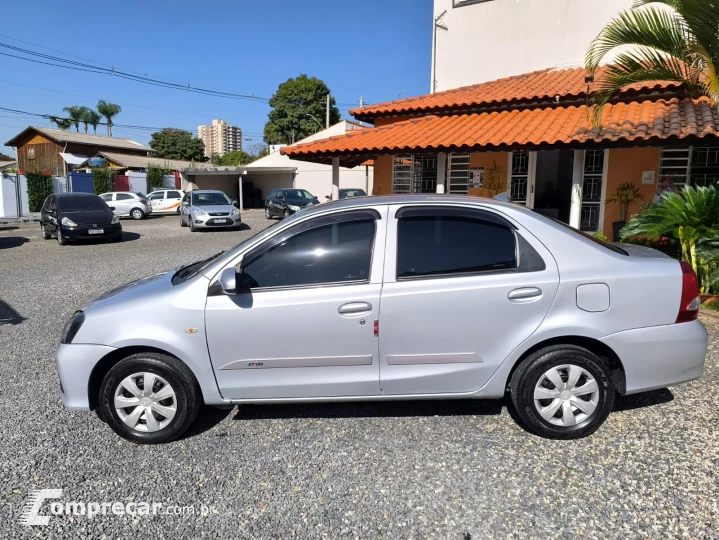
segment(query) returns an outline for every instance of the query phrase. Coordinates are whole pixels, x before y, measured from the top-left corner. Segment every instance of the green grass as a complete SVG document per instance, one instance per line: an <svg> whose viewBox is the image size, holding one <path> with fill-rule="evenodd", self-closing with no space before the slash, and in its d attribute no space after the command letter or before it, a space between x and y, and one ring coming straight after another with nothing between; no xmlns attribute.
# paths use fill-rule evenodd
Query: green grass
<svg viewBox="0 0 719 540"><path fill-rule="evenodd" d="M710 311L719 312L719 301L712 301L710 302L706 302L701 304L700 309L702 310L706 310Z"/></svg>

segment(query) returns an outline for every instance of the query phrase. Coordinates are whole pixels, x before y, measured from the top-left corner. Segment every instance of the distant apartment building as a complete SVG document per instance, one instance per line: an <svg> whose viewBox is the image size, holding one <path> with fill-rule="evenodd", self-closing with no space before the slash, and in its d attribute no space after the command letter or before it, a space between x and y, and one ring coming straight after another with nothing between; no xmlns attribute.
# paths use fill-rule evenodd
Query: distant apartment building
<svg viewBox="0 0 719 540"><path fill-rule="evenodd" d="M212 125L198 126L198 137L205 143L205 154L208 158L217 155L221 156L230 152L242 150L242 130L238 127L229 125L225 120L219 119L213 119Z"/></svg>

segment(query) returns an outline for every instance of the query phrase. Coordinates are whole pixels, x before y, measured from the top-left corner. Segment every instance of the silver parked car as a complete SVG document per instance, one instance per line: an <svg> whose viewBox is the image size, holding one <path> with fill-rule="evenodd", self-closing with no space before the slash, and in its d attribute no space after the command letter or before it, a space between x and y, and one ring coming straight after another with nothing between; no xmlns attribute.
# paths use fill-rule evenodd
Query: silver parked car
<svg viewBox="0 0 719 540"><path fill-rule="evenodd" d="M153 210L148 201L147 196L139 192L109 192L100 195L100 198L104 200L108 206L112 207L114 214L119 217L131 217L137 220L143 219L152 213Z"/></svg>
<svg viewBox="0 0 719 540"><path fill-rule="evenodd" d="M702 376L708 335L697 318L699 303L696 277L689 266L648 248L604 243L520 206L470 197L405 195L342 200L308 209L252 237L231 250L166 273L150 276L105 294L70 317L56 355L64 403L69 410L97 410L121 437L148 444L174 440L192 424L201 403L218 406L253 403L470 398L502 398L508 391L522 424L542 437L576 439L594 432L611 413L616 394L632 394L692 380Z"/></svg>
<svg viewBox="0 0 719 540"><path fill-rule="evenodd" d="M212 190L195 190L184 194L180 208L180 223L182 227L189 226L191 231L194 232L199 229L212 228L239 228L241 224L240 210L236 206L236 201L230 200L224 192Z"/></svg>

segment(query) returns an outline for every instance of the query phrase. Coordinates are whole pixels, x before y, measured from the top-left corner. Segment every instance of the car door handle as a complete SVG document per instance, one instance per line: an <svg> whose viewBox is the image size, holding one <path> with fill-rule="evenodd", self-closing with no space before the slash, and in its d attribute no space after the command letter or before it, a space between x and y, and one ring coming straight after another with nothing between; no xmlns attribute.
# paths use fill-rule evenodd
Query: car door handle
<svg viewBox="0 0 719 540"><path fill-rule="evenodd" d="M338 310L339 314L344 315L352 314L365 313L372 311L372 305L368 303L364 302L356 302L354 303L348 303L340 306Z"/></svg>
<svg viewBox="0 0 719 540"><path fill-rule="evenodd" d="M524 288L520 288L510 291L507 298L511 301L524 300L538 297L542 295L541 289L534 287L528 287Z"/></svg>

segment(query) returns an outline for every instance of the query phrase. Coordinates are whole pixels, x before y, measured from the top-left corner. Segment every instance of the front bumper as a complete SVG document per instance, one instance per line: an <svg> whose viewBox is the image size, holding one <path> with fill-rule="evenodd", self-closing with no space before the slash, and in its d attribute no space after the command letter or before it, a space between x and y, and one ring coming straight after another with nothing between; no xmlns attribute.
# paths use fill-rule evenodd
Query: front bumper
<svg viewBox="0 0 719 540"><path fill-rule="evenodd" d="M74 227L70 227L63 225L61 226L62 236L70 240L81 239L103 238L114 237L118 237L122 235L122 225L118 223L116 224L98 225L97 227L93 226L92 227L81 225ZM101 229L104 231L100 234L91 234L88 232L92 229Z"/></svg>
<svg viewBox="0 0 719 540"><path fill-rule="evenodd" d="M194 226L199 229L202 228L226 228L237 227L241 225L241 217L238 213L237 215L213 216L202 216L200 217L192 216Z"/></svg>
<svg viewBox="0 0 719 540"><path fill-rule="evenodd" d="M697 320L691 322L635 329L616 333L600 339L617 354L624 367L626 382L626 394L652 390L694 380L702 376L707 349L708 335L702 323Z"/></svg>
<svg viewBox="0 0 719 540"><path fill-rule="evenodd" d="M108 354L116 349L107 346L86 344L60 344L56 353L56 362L60 379L62 402L67 410L90 411L89 388L90 376L97 363Z"/></svg>

